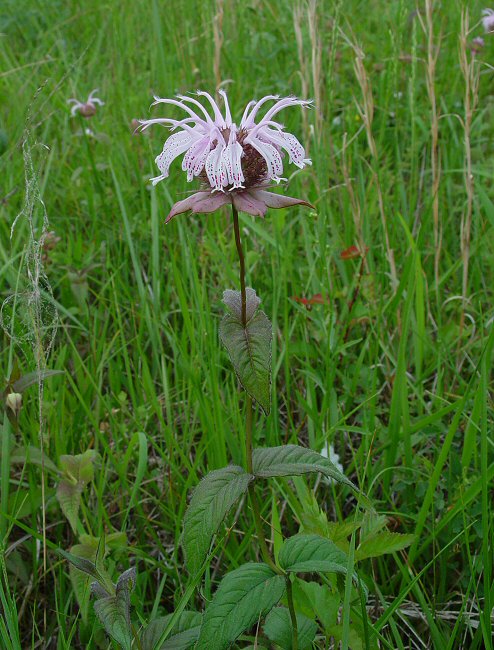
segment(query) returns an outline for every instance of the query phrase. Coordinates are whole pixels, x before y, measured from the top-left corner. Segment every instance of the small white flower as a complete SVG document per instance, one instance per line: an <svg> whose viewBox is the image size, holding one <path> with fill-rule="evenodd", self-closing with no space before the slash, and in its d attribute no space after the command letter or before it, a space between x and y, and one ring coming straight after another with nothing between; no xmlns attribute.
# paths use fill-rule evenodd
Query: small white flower
<svg viewBox="0 0 494 650"><path fill-rule="evenodd" d="M22 406L22 394L18 393L9 393L6 398L5 402L6 406L10 409L17 419Z"/></svg>
<svg viewBox="0 0 494 650"><path fill-rule="evenodd" d="M336 453L333 444L327 443L321 450L319 455L329 459L332 464L342 473L344 473L344 469L342 463L341 465L339 454ZM335 484L337 482L333 479L329 478L324 478L323 481L329 485Z"/></svg>

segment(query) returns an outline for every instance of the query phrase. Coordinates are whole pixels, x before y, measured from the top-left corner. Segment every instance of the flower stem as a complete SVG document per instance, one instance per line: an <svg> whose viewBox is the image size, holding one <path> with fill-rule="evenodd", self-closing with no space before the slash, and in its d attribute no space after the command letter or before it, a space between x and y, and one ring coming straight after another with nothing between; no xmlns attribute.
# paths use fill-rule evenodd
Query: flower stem
<svg viewBox="0 0 494 650"><path fill-rule="evenodd" d="M246 325L246 299L245 276L245 262L240 236L238 213L234 205L232 203L232 211L236 246L239 258L240 268L241 302L242 300L242 323L245 328Z"/></svg>
<svg viewBox="0 0 494 650"><path fill-rule="evenodd" d="M271 557L264 533L261 519L259 503L255 491L254 483L249 484L249 493L256 531L263 559L277 574L283 574L283 571L277 566ZM245 329L247 323L246 312L245 264L245 260L241 243L238 215L236 208L232 205L232 210L235 238L236 245L240 264L240 276L242 311L242 324ZM246 417L245 421L246 441L246 469L249 474L253 474L253 463L252 459L253 441L253 409L252 398L248 394L246 405Z"/></svg>
<svg viewBox="0 0 494 650"><path fill-rule="evenodd" d="M290 576L286 575L286 584L287 598L289 610L292 626L292 650L298 650L298 625L294 606L292 585L291 581Z"/></svg>

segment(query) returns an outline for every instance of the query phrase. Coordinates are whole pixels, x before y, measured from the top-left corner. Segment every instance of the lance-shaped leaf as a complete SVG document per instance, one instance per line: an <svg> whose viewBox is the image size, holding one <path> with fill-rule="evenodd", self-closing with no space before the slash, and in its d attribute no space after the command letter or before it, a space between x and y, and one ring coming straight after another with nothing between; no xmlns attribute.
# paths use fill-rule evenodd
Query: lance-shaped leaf
<svg viewBox="0 0 494 650"><path fill-rule="evenodd" d="M246 391L261 407L267 415L270 410L271 363L271 348L272 326L269 320L263 312L257 309L260 301L253 289L247 288L246 293L246 326L242 322L242 311L241 294L237 291L225 291L223 299L230 312L222 320L220 326L220 337L228 352L238 378L241 384Z"/></svg>
<svg viewBox="0 0 494 650"><path fill-rule="evenodd" d="M292 650L293 636L293 631L291 619L289 611L286 607L276 607L267 615L264 627L264 632L269 639L285 650ZM298 645L299 650L307 650L311 647L317 631L317 624L312 620L301 614L297 613Z"/></svg>
<svg viewBox="0 0 494 650"><path fill-rule="evenodd" d="M201 567L207 555L213 537L233 505L246 491L253 476L247 473L240 466L229 466L210 473L202 480L195 490L185 516L184 525L184 547L188 568L192 574L196 574Z"/></svg>
<svg viewBox="0 0 494 650"><path fill-rule="evenodd" d="M136 568L132 567L120 575L116 585L115 596L107 596L99 597L94 604L94 608L97 615L109 636L113 638L125 650L131 650L133 636L130 615L130 595L135 586L136 580ZM93 593L97 596L103 595L100 589L94 589Z"/></svg>
<svg viewBox="0 0 494 650"><path fill-rule="evenodd" d="M228 574L224 577L204 615L199 638L195 650L226 650L245 631L249 629L271 610L280 601L285 589L285 578L273 572L271 568L265 564L259 563L248 563Z"/></svg>
<svg viewBox="0 0 494 650"><path fill-rule="evenodd" d="M52 460L40 449L31 445L23 447L17 447L12 450L10 457L10 464L23 464L28 463L37 465L55 474L60 474L60 471Z"/></svg>
<svg viewBox="0 0 494 650"><path fill-rule="evenodd" d="M107 594L114 594L115 592L114 586L109 575L101 566L97 566L96 563L85 557L80 556L74 553L67 552L62 549L58 549L58 553L61 555L80 571L94 578L104 589Z"/></svg>
<svg viewBox="0 0 494 650"><path fill-rule="evenodd" d="M14 381L12 384L12 388L14 392L23 393L26 389L35 384L38 384L48 378L57 375L64 374L64 370L41 370L27 373Z"/></svg>
<svg viewBox="0 0 494 650"><path fill-rule="evenodd" d="M292 537L286 540L279 554L279 564L286 572L301 573L309 572L330 573L339 573L346 574L347 570L348 560L346 554L340 549L330 540L316 535L308 535L300 534Z"/></svg>
<svg viewBox="0 0 494 650"><path fill-rule="evenodd" d="M150 622L142 634L141 638L141 642L143 650L186 650L193 647L199 636L202 618L201 613L190 611L184 611L180 616L171 631L167 639L160 645L158 645L161 636L172 618L173 614L158 618Z"/></svg>
<svg viewBox="0 0 494 650"><path fill-rule="evenodd" d="M317 472L334 480L356 489L352 482L327 458L312 450L295 445L286 445L272 448L258 448L253 451L253 472L255 476L265 478L283 476L294 476Z"/></svg>

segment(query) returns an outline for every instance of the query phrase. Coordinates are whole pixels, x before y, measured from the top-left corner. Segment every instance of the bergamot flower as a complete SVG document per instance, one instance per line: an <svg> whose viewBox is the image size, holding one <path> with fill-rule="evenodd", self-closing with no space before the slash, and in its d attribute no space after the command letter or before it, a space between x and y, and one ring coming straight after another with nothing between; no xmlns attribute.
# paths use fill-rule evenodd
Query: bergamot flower
<svg viewBox="0 0 494 650"><path fill-rule="evenodd" d="M213 212L223 205L233 204L237 210L256 216L264 216L268 208L281 208L299 204L311 206L306 201L269 192L269 188L283 180L283 158L287 156L289 161L301 169L311 164L302 145L295 136L285 131L283 125L273 119L283 109L293 106L309 107L311 102L293 97L281 98L272 94L248 103L238 126L233 122L226 91L220 90L224 105L224 114L209 92L198 91L197 96L207 101L210 112L196 97L180 95L175 99L163 99L155 96L153 105L166 104L180 107L188 116L180 120L161 118L140 121L142 131L155 124L166 126L173 132L164 143L163 150L155 159L161 174L151 179L154 185L168 177L171 163L182 154L182 170L186 172L189 183L197 176L203 183L203 189L175 204L167 217L167 222L178 214L188 211L199 213ZM258 118L259 111L269 102L274 102L262 118Z"/></svg>
<svg viewBox="0 0 494 650"><path fill-rule="evenodd" d="M75 98L68 99L67 103L72 103L71 112L72 118L78 112L84 117L88 118L92 116L96 113L96 109L97 105L103 106L104 102L94 95L99 91L97 89L92 90L87 99L86 102L81 102Z"/></svg>

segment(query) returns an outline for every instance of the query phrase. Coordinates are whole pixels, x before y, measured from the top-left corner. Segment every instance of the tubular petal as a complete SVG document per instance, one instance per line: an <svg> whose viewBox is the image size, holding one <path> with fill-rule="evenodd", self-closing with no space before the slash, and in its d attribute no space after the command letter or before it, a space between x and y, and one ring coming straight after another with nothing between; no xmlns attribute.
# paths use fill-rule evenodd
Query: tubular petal
<svg viewBox="0 0 494 650"><path fill-rule="evenodd" d="M192 144L185 154L182 163L182 169L187 172L187 181L189 182L200 173L204 166L205 162L210 150L210 140L208 136L204 136L204 137Z"/></svg>
<svg viewBox="0 0 494 650"><path fill-rule="evenodd" d="M255 103L254 101L254 106L251 112L246 115L247 109L244 113L244 117L242 118L241 127L245 128L249 128L254 125L254 119L258 111L262 105L268 101L280 99L278 95L267 95L260 100Z"/></svg>
<svg viewBox="0 0 494 650"><path fill-rule="evenodd" d="M227 175L228 184L233 185L232 189L243 188L244 177L241 164L241 158L243 154L243 148L236 140L235 132L232 130L230 134L229 142L222 154L223 160L223 165Z"/></svg>
<svg viewBox="0 0 494 650"><path fill-rule="evenodd" d="M163 150L156 158L155 161L161 173L161 175L152 179L154 185L168 176L169 168L174 159L187 150L194 141L194 137L189 133L185 131L181 131L171 135L166 141L164 145Z"/></svg>
<svg viewBox="0 0 494 650"><path fill-rule="evenodd" d="M247 142L262 155L266 162L268 170L268 179L272 179L279 183L283 172L283 165L280 153L271 143L261 141L257 138L246 138L246 144Z"/></svg>
<svg viewBox="0 0 494 650"><path fill-rule="evenodd" d="M197 123L202 125L208 129L208 123L200 117L188 106L182 102L172 99L165 99L155 96L154 99L155 101L150 106L154 106L161 103L173 105L177 106L181 108L187 112Z"/></svg>
<svg viewBox="0 0 494 650"><path fill-rule="evenodd" d="M225 106L225 119L226 127L230 127L232 124L232 120L231 113L227 96L225 91L223 90L218 90L219 94L222 96Z"/></svg>
<svg viewBox="0 0 494 650"><path fill-rule="evenodd" d="M224 186L227 184L227 180L225 171L223 167L223 152L225 148L225 144L218 143L216 147L209 153L206 159L205 167L209 182L214 191L222 191Z"/></svg>
<svg viewBox="0 0 494 650"><path fill-rule="evenodd" d="M224 119L218 106L215 101L210 94L204 91L197 91L197 95L206 97L206 98L210 103L213 109L215 120L216 125L221 128L225 128L226 124Z"/></svg>

